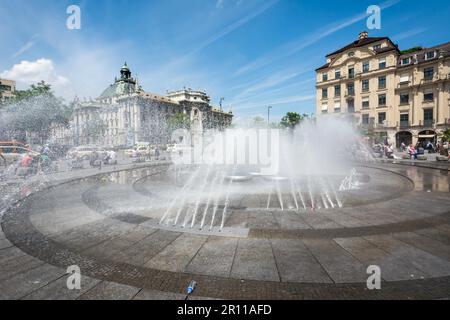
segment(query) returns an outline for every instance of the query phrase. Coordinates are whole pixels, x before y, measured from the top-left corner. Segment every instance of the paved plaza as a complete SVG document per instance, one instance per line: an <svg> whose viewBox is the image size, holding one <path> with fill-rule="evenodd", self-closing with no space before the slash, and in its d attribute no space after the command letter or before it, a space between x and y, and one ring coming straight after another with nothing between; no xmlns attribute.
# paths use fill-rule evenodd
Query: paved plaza
<svg viewBox="0 0 450 320"><path fill-rule="evenodd" d="M168 227L157 223L161 212L155 205L160 197L171 197L161 193L161 189L167 189L165 176L170 175L170 166L160 163L136 168L124 167L108 173L92 171L85 177L53 182L50 186L27 196L2 216L0 239L0 299L184 299L187 286L192 279L198 283L191 299L448 299L450 295L450 172L447 167L431 168L403 163L379 163L359 168L372 179L365 192L348 200L341 208L306 210L263 210L263 199L236 196L232 200L224 231L211 233L197 228ZM367 290L367 267L371 265L380 266L382 282L380 290ZM67 285L67 267L78 265L82 274L80 290L68 290Z"/></svg>

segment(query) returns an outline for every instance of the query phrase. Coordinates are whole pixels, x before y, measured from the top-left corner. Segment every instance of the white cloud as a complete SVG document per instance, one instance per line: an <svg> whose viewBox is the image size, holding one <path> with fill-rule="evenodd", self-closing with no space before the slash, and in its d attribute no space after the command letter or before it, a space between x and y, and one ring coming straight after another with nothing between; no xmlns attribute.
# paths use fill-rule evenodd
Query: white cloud
<svg viewBox="0 0 450 320"><path fill-rule="evenodd" d="M53 60L42 58L35 61L28 61L24 60L17 64L13 65L13 67L0 73L0 77L8 79L15 80L19 86L23 84L27 86L38 82L42 80L50 84L58 90L62 91L66 91L70 81L65 77L57 74L54 67Z"/></svg>

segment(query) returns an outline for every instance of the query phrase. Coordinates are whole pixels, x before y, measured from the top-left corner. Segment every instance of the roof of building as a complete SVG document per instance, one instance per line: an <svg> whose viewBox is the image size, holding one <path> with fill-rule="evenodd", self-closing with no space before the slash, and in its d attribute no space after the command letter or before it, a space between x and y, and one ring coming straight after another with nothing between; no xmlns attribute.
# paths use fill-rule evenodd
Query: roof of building
<svg viewBox="0 0 450 320"><path fill-rule="evenodd" d="M362 47L379 41L387 40L391 40L387 37L368 37L360 39L359 39L347 45L342 48L331 53L327 55L327 57L344 52L350 49Z"/></svg>
<svg viewBox="0 0 450 320"><path fill-rule="evenodd" d="M153 93L141 91L136 94L139 96L147 99L156 100L162 102L170 103L172 104L179 105L179 103L165 96L160 95Z"/></svg>
<svg viewBox="0 0 450 320"><path fill-rule="evenodd" d="M419 64L427 62L443 57L445 58L450 57L450 42L438 45L428 48L423 48L419 50L405 54L400 55L398 62L398 67L406 67L410 66L414 64ZM403 59L411 57L415 59L409 64L405 65L401 65ZM436 52L435 58L430 59L426 59L425 54L429 52Z"/></svg>

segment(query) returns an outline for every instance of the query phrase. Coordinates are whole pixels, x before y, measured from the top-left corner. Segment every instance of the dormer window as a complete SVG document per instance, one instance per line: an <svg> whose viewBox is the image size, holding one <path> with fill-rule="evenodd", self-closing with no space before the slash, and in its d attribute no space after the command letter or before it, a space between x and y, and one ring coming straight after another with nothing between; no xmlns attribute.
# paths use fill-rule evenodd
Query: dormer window
<svg viewBox="0 0 450 320"><path fill-rule="evenodd" d="M382 46L381 44L378 44L373 46L373 50L376 51L380 50Z"/></svg>
<svg viewBox="0 0 450 320"><path fill-rule="evenodd" d="M348 55L348 57L354 57L355 55L355 53L353 52L349 52Z"/></svg>
<svg viewBox="0 0 450 320"><path fill-rule="evenodd" d="M425 60L430 60L435 58L436 56L436 51L430 51L432 52L427 52L425 55Z"/></svg>
<svg viewBox="0 0 450 320"><path fill-rule="evenodd" d="M411 63L411 57L407 57L409 58L403 58L401 61L401 65L407 65Z"/></svg>

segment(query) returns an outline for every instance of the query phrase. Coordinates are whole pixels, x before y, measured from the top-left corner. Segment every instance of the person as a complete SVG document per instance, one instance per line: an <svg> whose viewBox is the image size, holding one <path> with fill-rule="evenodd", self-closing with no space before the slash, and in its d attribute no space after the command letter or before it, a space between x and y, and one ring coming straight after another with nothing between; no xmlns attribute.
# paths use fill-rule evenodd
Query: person
<svg viewBox="0 0 450 320"><path fill-rule="evenodd" d="M22 157L21 162L21 166L24 168L29 168L31 163L33 160L33 158L27 153Z"/></svg>
<svg viewBox="0 0 450 320"><path fill-rule="evenodd" d="M160 152L159 147L156 147L155 152L155 156L156 160L159 160Z"/></svg>
<svg viewBox="0 0 450 320"><path fill-rule="evenodd" d="M408 152L410 156L411 160L417 160L417 150L415 149L413 144L411 144L408 150Z"/></svg>
<svg viewBox="0 0 450 320"><path fill-rule="evenodd" d="M5 157L3 155L1 151L0 152L0 157L2 160L4 165L6 166L7 165L7 161Z"/></svg>
<svg viewBox="0 0 450 320"><path fill-rule="evenodd" d="M48 154L48 153L45 152L40 155L39 163L40 165L40 170L43 171L49 171L51 167L51 160Z"/></svg>
<svg viewBox="0 0 450 320"><path fill-rule="evenodd" d="M390 159L392 159L393 158L394 150L392 146L392 144L391 144L387 146L386 145L385 153L386 157Z"/></svg>
<svg viewBox="0 0 450 320"><path fill-rule="evenodd" d="M401 152L405 152L407 148L406 149L406 145L403 141L401 144Z"/></svg>
<svg viewBox="0 0 450 320"><path fill-rule="evenodd" d="M90 165L91 167L95 166L97 159L98 161L99 155L97 151L93 151L90 158Z"/></svg>
<svg viewBox="0 0 450 320"><path fill-rule="evenodd" d="M428 141L426 146L426 150L428 150L428 153L433 153L434 149L434 147L432 143L430 142L432 141Z"/></svg>

